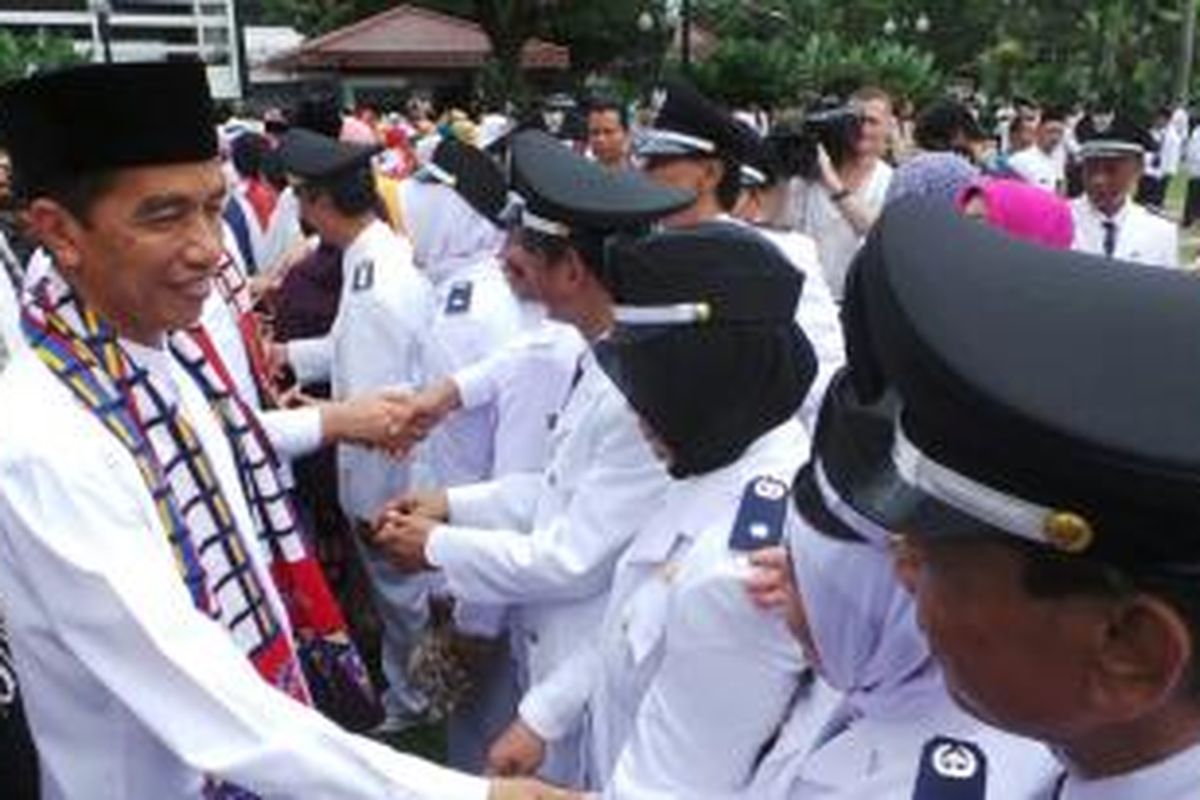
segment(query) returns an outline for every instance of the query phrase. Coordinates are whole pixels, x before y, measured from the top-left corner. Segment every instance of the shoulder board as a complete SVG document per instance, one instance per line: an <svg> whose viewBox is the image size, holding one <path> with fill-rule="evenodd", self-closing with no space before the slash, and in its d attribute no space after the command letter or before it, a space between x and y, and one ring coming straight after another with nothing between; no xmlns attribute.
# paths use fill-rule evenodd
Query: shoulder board
<svg viewBox="0 0 1200 800"><path fill-rule="evenodd" d="M745 488L737 513L729 541L729 549L738 552L749 552L776 545L781 541L789 494L787 484L773 477L761 476L750 481Z"/></svg>
<svg viewBox="0 0 1200 800"><path fill-rule="evenodd" d="M920 768L913 791L913 800L984 800L987 789L987 763L985 753L973 742L940 736L927 741L922 751Z"/></svg>
<svg viewBox="0 0 1200 800"><path fill-rule="evenodd" d="M369 290L373 287L375 274L375 267L374 262L370 260L366 260L361 262L355 266L352 275L351 288L353 292L361 292Z"/></svg>
<svg viewBox="0 0 1200 800"><path fill-rule="evenodd" d="M463 281L452 284L445 307L445 315L455 315L467 313L471 307L473 292L473 283L469 281Z"/></svg>

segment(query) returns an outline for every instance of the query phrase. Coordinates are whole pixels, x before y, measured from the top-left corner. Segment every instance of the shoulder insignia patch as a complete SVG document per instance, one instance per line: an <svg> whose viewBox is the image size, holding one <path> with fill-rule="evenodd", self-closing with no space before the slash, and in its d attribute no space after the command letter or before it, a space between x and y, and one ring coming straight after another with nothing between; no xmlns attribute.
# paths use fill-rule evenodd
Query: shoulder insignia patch
<svg viewBox="0 0 1200 800"><path fill-rule="evenodd" d="M351 287L353 292L359 292L366 291L372 288L374 283L374 265L373 261L368 260L359 263L353 270Z"/></svg>
<svg viewBox="0 0 1200 800"><path fill-rule="evenodd" d="M757 477L747 484L740 503L729 542L729 549L739 552L751 552L778 544L781 540L789 495L787 484L772 477Z"/></svg>
<svg viewBox="0 0 1200 800"><path fill-rule="evenodd" d="M968 741L939 736L927 741L922 751L920 768L912 796L914 800L985 800L987 786L987 763L985 753L975 744Z"/></svg>
<svg viewBox="0 0 1200 800"><path fill-rule="evenodd" d="M467 313L471 307L473 291L473 283L469 281L465 281L452 284L445 308L445 315L457 315Z"/></svg>

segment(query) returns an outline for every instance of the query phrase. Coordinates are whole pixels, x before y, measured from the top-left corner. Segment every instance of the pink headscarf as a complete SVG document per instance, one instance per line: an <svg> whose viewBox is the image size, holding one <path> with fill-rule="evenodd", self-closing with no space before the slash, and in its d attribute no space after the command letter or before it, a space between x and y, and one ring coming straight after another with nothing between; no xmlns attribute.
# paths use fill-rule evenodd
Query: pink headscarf
<svg viewBox="0 0 1200 800"><path fill-rule="evenodd" d="M974 197L982 196L986 205L986 219L989 224L1004 230L1015 237L1055 249L1070 249L1074 236L1074 224L1071 208L1068 202L1044 189L1015 180L986 178L974 182L959 194L957 205L961 212Z"/></svg>

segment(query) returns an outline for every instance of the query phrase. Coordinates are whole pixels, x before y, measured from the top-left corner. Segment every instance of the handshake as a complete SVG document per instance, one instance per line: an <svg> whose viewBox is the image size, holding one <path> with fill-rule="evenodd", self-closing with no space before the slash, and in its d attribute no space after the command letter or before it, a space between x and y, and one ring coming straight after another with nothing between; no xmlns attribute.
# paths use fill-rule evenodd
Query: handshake
<svg viewBox="0 0 1200 800"><path fill-rule="evenodd" d="M445 380L413 393L385 390L346 400L318 403L294 390L282 396L281 405L291 408L317 404L321 415L322 438L325 443L346 443L379 449L396 458L406 457L460 403L457 389L451 381Z"/></svg>

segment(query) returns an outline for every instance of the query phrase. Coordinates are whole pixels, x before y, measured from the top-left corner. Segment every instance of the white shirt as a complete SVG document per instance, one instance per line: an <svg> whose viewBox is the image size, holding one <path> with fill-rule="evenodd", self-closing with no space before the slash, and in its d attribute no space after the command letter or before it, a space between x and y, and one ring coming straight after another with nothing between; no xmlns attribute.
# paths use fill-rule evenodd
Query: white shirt
<svg viewBox="0 0 1200 800"><path fill-rule="evenodd" d="M1085 195L1072 201L1075 235L1072 250L1105 256L1104 246L1106 234L1105 223L1110 221L1115 227L1115 245L1112 258L1150 265L1173 268L1178 266L1178 228L1174 223L1156 215L1137 203L1127 200L1118 213L1110 218L1098 210Z"/></svg>
<svg viewBox="0 0 1200 800"><path fill-rule="evenodd" d="M787 203L782 214L782 220L786 226L811 236L817 243L820 264L828 286L835 300L840 303L849 266L865 238L856 232L820 183L796 179L790 184ZM850 195L858 205L873 214L881 213L893 170L889 165L880 160L875 165L869 178Z"/></svg>
<svg viewBox="0 0 1200 800"><path fill-rule="evenodd" d="M4 269L4 265L0 263L0 369L2 369L7 361L19 349L24 347L24 337L21 331L20 320L20 302L17 294L18 288L13 285ZM16 265L17 258L10 250L4 235L0 232L0 259L10 259Z"/></svg>
<svg viewBox="0 0 1200 800"><path fill-rule="evenodd" d="M1190 178L1195 179L1200 179L1200 125L1198 125L1188 138L1185 150L1184 159L1185 168Z"/></svg>
<svg viewBox="0 0 1200 800"><path fill-rule="evenodd" d="M808 435L794 419L763 435L733 464L707 474L672 482L665 499L621 557L600 634L527 696L520 709L522 718L540 733L554 739L588 708L594 777L612 798L670 797L707 798L734 796L748 784L758 752L783 722L807 662L782 617L757 610L746 593L747 562L727 545L742 498L756 479L768 476L789 485L808 448Z"/></svg>
<svg viewBox="0 0 1200 800"><path fill-rule="evenodd" d="M28 350L20 355L0 379L0 585L27 711L41 757L44 796L50 800L197 797L206 774L275 798L457 798L483 800L488 792L484 780L462 776L344 732L319 713L296 702L264 682L222 626L195 610L148 490L128 452ZM179 390L183 411L196 430L241 530L253 530L233 457L217 420L184 369L164 354L161 366ZM259 550L248 553L275 608L281 605Z"/></svg>
<svg viewBox="0 0 1200 800"><path fill-rule="evenodd" d="M475 602L519 605L518 615L531 683L540 681L592 636L602 618L616 560L661 500L668 484L667 474L651 452L626 401L597 364L590 349L581 355L579 379L551 433L551 460L543 475L513 475L485 484L449 489L450 524L434 528L426 548L427 559L441 570L453 595Z"/></svg>
<svg viewBox="0 0 1200 800"><path fill-rule="evenodd" d="M1056 192L1065 180L1063 161L1050 154L1046 153L1035 145L1010 155L1008 162L1009 167L1028 183L1038 186L1051 192Z"/></svg>
<svg viewBox="0 0 1200 800"><path fill-rule="evenodd" d="M288 356L301 384L330 379L334 399L350 398L384 388L409 389L422 385L428 378L445 374L440 352L430 337L434 317L432 289L412 264L409 245L380 220L372 221L345 250L342 257L344 280L337 316L327 337L288 342ZM348 516L372 520L384 503L409 488L411 464L359 446L341 445L338 452L339 499Z"/></svg>
<svg viewBox="0 0 1200 800"><path fill-rule="evenodd" d="M824 700L810 706L799 707L762 763L747 797L776 800L912 800L926 744L938 736L971 742L984 753L987 771L985 800L1050 800L1059 768L1045 745L985 726L954 706L950 698L941 692L924 708L904 719L846 718L845 710ZM823 707L831 712L822 726L812 711Z"/></svg>
<svg viewBox="0 0 1200 800"><path fill-rule="evenodd" d="M817 359L817 375L799 411L799 418L810 434L814 433L821 403L829 384L837 372L844 366L846 357L839 311L822 271L815 242L804 234L768 228L758 228L760 232L778 246L805 278L796 314L796 321L814 349Z"/></svg>
<svg viewBox="0 0 1200 800"><path fill-rule="evenodd" d="M1152 798L1156 800L1191 800L1197 796L1197 789L1200 785L1200 745L1195 745L1163 760L1130 773L1096 780L1087 780L1074 775L1068 769L1067 778L1056 800L1123 800L1137 798Z"/></svg>

